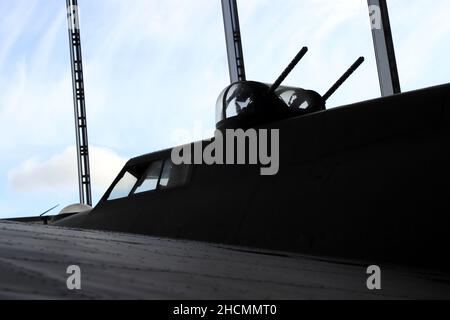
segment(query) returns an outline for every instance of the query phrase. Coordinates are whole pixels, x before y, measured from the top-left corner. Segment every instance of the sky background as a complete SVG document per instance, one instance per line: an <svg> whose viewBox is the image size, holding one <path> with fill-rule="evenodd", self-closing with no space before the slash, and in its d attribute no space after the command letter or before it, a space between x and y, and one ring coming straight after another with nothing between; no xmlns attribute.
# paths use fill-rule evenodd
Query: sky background
<svg viewBox="0 0 450 320"><path fill-rule="evenodd" d="M220 92L229 82L220 0L79 0L82 44L85 73L86 99L94 202L98 201L128 158L197 139L212 137L215 126L215 102ZM65 0L0 0L0 138L0 218L36 215L57 204L62 207L78 202L78 190L69 50ZM367 61L354 75L328 102L328 108L378 97L380 93L377 76L366 0L238 0L247 79L272 83L303 45L311 50L289 77L285 84L313 89L323 94L346 69L362 54ZM450 0L443 0L388 0L402 89L406 91L450 82L450 63L447 58L450 47Z"/></svg>

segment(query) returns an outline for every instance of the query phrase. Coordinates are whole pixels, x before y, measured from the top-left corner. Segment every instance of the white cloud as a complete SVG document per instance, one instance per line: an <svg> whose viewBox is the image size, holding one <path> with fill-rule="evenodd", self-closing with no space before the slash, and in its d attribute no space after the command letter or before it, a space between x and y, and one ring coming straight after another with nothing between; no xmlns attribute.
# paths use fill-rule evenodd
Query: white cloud
<svg viewBox="0 0 450 320"><path fill-rule="evenodd" d="M28 67L25 61L20 61L17 65L14 75L4 93L0 98L0 118L9 120L2 127L2 132L8 132L14 139L4 140L0 148L15 148L25 145L48 145L49 141L61 141L62 138L71 136L73 132L72 126L68 129L73 123L73 110L71 94L71 86L69 73L59 80L53 79L48 79L43 83L37 77L30 77Z"/></svg>
<svg viewBox="0 0 450 320"><path fill-rule="evenodd" d="M77 186L78 182L77 177L76 148L73 146L65 149L63 152L43 161L33 158L26 161L18 167L11 170L8 174L8 179L9 185L14 191L25 192L39 192L51 190L72 189ZM95 147L90 147L91 174L93 187L96 189L106 189L111 183L123 166L126 161L111 150L105 148Z"/></svg>

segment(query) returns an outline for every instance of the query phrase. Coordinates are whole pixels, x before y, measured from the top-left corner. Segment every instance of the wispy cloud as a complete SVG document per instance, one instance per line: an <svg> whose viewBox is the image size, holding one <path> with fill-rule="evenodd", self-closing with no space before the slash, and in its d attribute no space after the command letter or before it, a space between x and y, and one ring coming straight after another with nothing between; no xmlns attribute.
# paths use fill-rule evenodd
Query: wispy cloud
<svg viewBox="0 0 450 320"><path fill-rule="evenodd" d="M13 1L2 1L0 4L0 12L4 13L2 18L0 21L0 38L2 41L0 48L0 71L6 63L6 59L10 56L12 49L20 38L20 36L30 28L30 22L35 16L36 9L39 4L38 1Z"/></svg>
<svg viewBox="0 0 450 320"><path fill-rule="evenodd" d="M76 150L74 146L66 149L61 153L41 161L35 158L28 159L18 167L11 170L8 174L8 181L9 185L14 191L21 192L45 193L53 190L68 189L72 190L78 183L77 177ZM90 147L91 173L91 178L96 188L103 192L111 183L127 160L108 149L97 147Z"/></svg>

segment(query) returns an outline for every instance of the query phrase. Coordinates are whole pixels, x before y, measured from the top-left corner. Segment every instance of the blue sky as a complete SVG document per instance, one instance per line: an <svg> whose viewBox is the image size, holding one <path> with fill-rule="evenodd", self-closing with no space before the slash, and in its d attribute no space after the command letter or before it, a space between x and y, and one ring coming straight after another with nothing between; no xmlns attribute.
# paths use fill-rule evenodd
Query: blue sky
<svg viewBox="0 0 450 320"><path fill-rule="evenodd" d="M220 4L220 0L80 0L81 26L94 196L96 202L126 161L131 157L195 139L213 136L216 98L229 81ZM61 0L0 0L0 122L0 217L35 215L59 203L62 207L78 201L77 189L72 96L65 2ZM309 46L310 52L287 80L288 84L314 89L323 94L359 55L366 56L366 62L329 102L329 108L380 96L379 91L366 0L282 0L238 0L247 76L251 80L272 82L303 45ZM450 47L450 25L447 16L450 11L450 0L422 1L390 0L389 5L402 87L404 91L450 82L450 64L447 58Z"/></svg>

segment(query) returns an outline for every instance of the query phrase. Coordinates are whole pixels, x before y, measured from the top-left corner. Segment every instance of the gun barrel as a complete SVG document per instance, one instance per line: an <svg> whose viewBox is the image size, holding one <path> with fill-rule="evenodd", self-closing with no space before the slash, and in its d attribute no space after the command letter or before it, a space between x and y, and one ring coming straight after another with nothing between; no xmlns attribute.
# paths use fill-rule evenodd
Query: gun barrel
<svg viewBox="0 0 450 320"><path fill-rule="evenodd" d="M361 65L365 60L365 58L363 57L359 57L356 61L332 87L323 96L324 101L327 101L339 88Z"/></svg>
<svg viewBox="0 0 450 320"><path fill-rule="evenodd" d="M292 61L270 88L269 91L271 93L275 92L275 91L287 77L292 71L304 56L308 51L308 47L303 47Z"/></svg>

